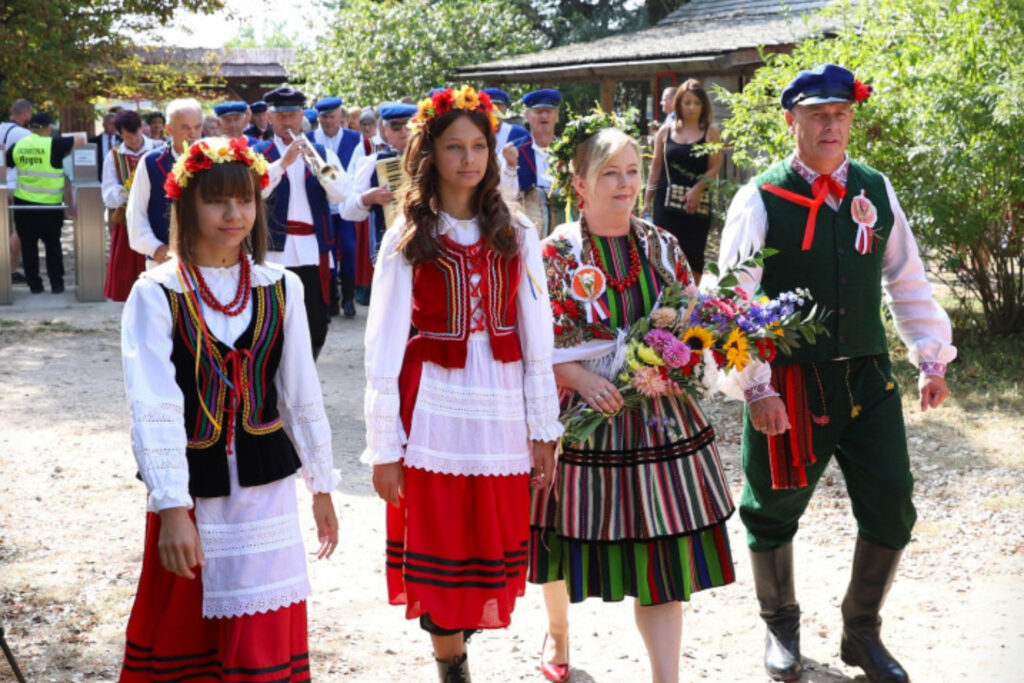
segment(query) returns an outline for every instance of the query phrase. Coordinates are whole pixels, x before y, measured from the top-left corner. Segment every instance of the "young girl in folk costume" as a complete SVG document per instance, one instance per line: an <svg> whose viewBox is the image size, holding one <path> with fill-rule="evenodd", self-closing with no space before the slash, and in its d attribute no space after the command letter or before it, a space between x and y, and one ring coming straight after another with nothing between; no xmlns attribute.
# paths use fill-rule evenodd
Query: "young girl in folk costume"
<svg viewBox="0 0 1024 683"><path fill-rule="evenodd" d="M618 413L624 400L612 381L619 370L616 336L652 311L661 290L677 281L688 284L691 276L677 241L668 233L632 215L640 187L640 149L610 115L595 115L570 123L562 140L553 147L555 181L582 199L581 221L560 225L542 244L555 325L554 370L568 410L583 402L611 416L583 443L562 443L554 485L537 493L531 513L530 580L543 584L550 625L541 654L541 671L552 682L569 678L568 604L594 596L612 602L633 596L636 622L648 650L653 680L661 683L678 681L683 601L696 591L730 583L735 579L724 521L734 509L715 443L715 433L695 401L687 394L656 397L646 419L638 407Z"/></svg>
<svg viewBox="0 0 1024 683"><path fill-rule="evenodd" d="M245 139L213 138L199 141L180 157L164 186L172 201L172 250L178 256L145 273L133 287L122 316L122 347L127 393L131 409L133 450L149 494L145 550L139 588L129 622L122 683L180 680L250 682L310 680L305 601L310 591L292 474L300 468L313 497L313 511L320 543L318 558L329 557L337 544L337 522L330 493L338 481L332 467L330 434L313 360L300 280L288 271L263 263L268 239L260 190L267 183L266 162L248 148Z"/></svg>
<svg viewBox="0 0 1024 683"><path fill-rule="evenodd" d="M390 603L406 605L406 618L416 618L431 637L441 681L469 681L463 631L507 627L517 597L524 593L528 536L529 472L533 466L535 485L551 476L554 443L560 435L556 389L551 368L552 328L536 231L510 213L500 195L494 133L496 121L489 98L467 88L439 91L419 105L415 131L403 161L412 183L404 200L404 219L385 232L376 266L366 334L367 395L366 400L367 447L362 460L373 466L374 487L387 505L387 577Z"/></svg>

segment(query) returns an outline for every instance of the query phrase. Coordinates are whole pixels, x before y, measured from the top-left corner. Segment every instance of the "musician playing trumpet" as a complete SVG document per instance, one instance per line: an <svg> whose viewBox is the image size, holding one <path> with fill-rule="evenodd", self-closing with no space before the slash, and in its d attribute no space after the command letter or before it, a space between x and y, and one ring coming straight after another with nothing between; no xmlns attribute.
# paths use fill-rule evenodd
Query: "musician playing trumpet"
<svg viewBox="0 0 1024 683"><path fill-rule="evenodd" d="M326 338L329 319L331 253L335 245L336 235L330 212L330 204L343 202L350 191L352 181L335 153L301 135L306 95L297 90L283 86L265 95L273 138L256 145L255 150L263 154L270 163L269 172L270 183L263 192L267 207L267 219L271 241L266 259L295 272L302 282L314 358L318 356Z"/></svg>

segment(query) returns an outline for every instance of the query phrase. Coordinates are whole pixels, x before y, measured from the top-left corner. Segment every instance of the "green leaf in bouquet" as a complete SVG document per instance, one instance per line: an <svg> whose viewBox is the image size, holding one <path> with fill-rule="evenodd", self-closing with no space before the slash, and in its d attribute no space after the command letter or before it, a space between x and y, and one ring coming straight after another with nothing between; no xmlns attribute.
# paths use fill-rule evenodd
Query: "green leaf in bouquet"
<svg viewBox="0 0 1024 683"><path fill-rule="evenodd" d="M717 278L719 275L719 269L717 264L713 261L708 261L705 265L705 270L713 276Z"/></svg>
<svg viewBox="0 0 1024 683"><path fill-rule="evenodd" d="M737 276L731 271L719 280L718 285L721 288L729 288L734 287L739 285L739 281Z"/></svg>

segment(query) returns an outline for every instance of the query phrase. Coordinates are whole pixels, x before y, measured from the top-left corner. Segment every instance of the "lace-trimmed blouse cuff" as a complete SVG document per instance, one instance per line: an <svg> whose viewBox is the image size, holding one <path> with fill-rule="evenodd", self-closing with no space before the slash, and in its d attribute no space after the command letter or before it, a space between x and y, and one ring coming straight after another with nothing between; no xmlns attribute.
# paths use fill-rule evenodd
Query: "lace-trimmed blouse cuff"
<svg viewBox="0 0 1024 683"><path fill-rule="evenodd" d="M157 485L151 488L148 498L148 509L155 512L170 508L183 507L190 510L193 506L193 500L188 491L188 472L180 473L176 472L170 475L165 474Z"/></svg>
<svg viewBox="0 0 1024 683"><path fill-rule="evenodd" d="M779 394L770 383L761 383L744 390L744 397L747 403L753 403L759 400L771 397L777 397Z"/></svg>
<svg viewBox="0 0 1024 683"><path fill-rule="evenodd" d="M341 477L337 470L330 466L324 467L318 463L312 466L303 466L301 469L302 475L308 489L312 493L329 493L338 487L341 482Z"/></svg>
<svg viewBox="0 0 1024 683"><path fill-rule="evenodd" d="M921 361L919 365L919 370L921 375L944 377L946 373L947 365L944 363L937 361Z"/></svg>

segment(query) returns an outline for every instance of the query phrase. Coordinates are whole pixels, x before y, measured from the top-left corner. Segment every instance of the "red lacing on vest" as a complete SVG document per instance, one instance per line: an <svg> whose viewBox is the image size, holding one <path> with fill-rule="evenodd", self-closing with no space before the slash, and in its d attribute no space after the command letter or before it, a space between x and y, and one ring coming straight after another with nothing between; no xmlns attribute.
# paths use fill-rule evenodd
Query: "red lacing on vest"
<svg viewBox="0 0 1024 683"><path fill-rule="evenodd" d="M488 282L486 275L487 263L482 241L467 247L466 254L466 269L469 286L470 308L469 314L470 324L469 333L488 331L486 309L484 302L489 293Z"/></svg>

